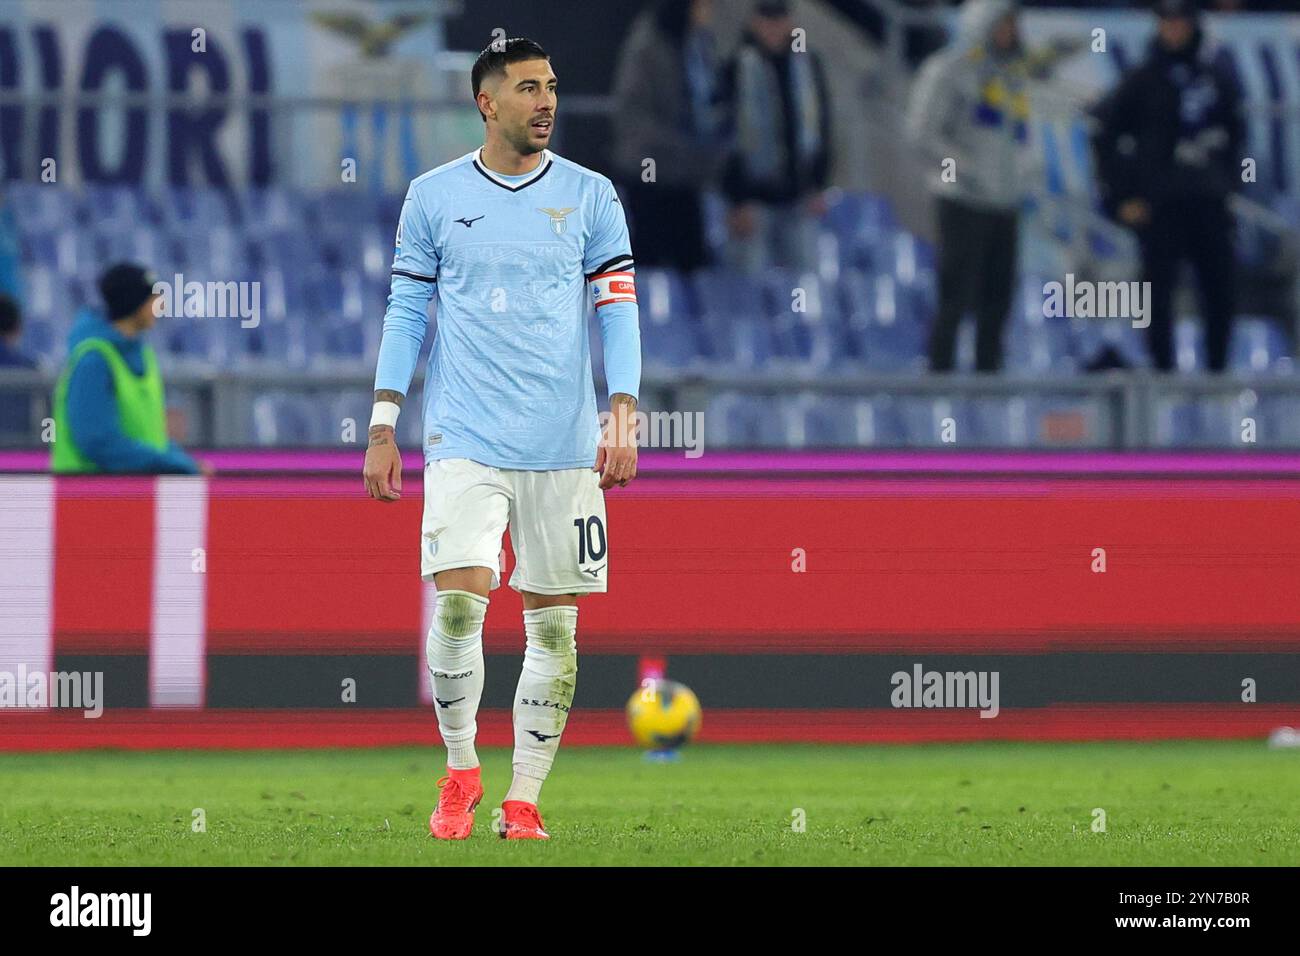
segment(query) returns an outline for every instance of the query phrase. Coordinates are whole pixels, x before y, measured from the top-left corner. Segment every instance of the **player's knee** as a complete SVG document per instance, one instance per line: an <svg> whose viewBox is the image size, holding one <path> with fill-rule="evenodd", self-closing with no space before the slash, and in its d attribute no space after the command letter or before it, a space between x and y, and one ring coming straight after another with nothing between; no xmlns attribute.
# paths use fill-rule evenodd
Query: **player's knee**
<svg viewBox="0 0 1300 956"><path fill-rule="evenodd" d="M438 592L435 613L435 630L444 637L455 640L462 640L476 636L481 631L488 603L487 599L466 591L449 590Z"/></svg>

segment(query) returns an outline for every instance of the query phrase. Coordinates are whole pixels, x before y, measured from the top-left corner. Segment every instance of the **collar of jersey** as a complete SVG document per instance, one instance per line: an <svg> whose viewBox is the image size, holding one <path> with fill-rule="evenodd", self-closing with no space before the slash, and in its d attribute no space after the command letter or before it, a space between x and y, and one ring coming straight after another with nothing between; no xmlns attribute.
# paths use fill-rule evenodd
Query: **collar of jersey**
<svg viewBox="0 0 1300 956"><path fill-rule="evenodd" d="M553 164L552 157L549 150L542 150L542 158L536 170L525 179L513 183L488 168L480 161L482 148L475 152L472 162L476 170L491 182L511 192L516 192L536 182L546 174Z"/></svg>

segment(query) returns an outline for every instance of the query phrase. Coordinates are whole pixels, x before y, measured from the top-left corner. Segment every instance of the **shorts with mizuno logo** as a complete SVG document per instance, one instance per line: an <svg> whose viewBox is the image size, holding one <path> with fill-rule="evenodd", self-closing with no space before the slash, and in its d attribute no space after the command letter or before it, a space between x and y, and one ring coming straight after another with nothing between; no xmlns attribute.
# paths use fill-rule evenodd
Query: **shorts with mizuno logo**
<svg viewBox="0 0 1300 956"><path fill-rule="evenodd" d="M425 463L420 573L428 581L439 571L478 566L492 569L492 589L500 586L502 570L500 560L504 532L508 526L516 563L508 585L516 590L542 594L601 593L607 590L608 543L604 498L598 473L587 467L546 471L503 469L460 458L431 460Z"/></svg>

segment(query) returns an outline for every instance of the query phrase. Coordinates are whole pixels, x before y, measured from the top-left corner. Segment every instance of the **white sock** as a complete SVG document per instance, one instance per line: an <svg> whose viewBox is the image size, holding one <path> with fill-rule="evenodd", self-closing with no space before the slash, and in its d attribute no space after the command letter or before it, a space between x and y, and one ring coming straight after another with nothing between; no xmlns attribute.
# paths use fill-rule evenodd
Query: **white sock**
<svg viewBox="0 0 1300 956"><path fill-rule="evenodd" d="M487 598L462 590L438 591L435 610L426 642L426 653L440 732L448 752L448 766L453 769L471 769L479 765L474 743L477 731L476 718L484 684L484 662L482 644L483 624L489 602Z"/></svg>
<svg viewBox="0 0 1300 956"><path fill-rule="evenodd" d="M576 634L577 606L557 606L524 611L526 642L524 660L513 709L515 740L512 783L505 799L537 803L542 785L550 771L573 700L577 669Z"/></svg>

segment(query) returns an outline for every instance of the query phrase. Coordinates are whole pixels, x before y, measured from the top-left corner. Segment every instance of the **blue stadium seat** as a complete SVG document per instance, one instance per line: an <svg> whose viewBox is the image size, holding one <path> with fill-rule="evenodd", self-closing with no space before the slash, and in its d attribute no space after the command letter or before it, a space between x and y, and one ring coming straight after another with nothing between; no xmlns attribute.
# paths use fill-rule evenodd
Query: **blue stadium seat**
<svg viewBox="0 0 1300 956"><path fill-rule="evenodd" d="M1234 323L1229 350L1229 365L1232 370L1244 372L1263 372L1273 370L1280 363L1291 359L1291 348L1289 340L1277 321L1259 317L1241 317Z"/></svg>
<svg viewBox="0 0 1300 956"><path fill-rule="evenodd" d="M789 371L799 374L808 374L827 370L835 364L844 351L839 320L832 322L808 314L790 313L773 317L771 335L774 358L781 360Z"/></svg>
<svg viewBox="0 0 1300 956"><path fill-rule="evenodd" d="M904 290L889 276L869 276L858 270L846 270L841 279L841 296L849 310L846 320L845 349L851 356L869 370L881 372L915 371L924 366L927 324L917 313L915 295Z"/></svg>
<svg viewBox="0 0 1300 956"><path fill-rule="evenodd" d="M256 327L243 327L239 321L225 320L218 323L227 344L229 361L234 368L259 369L269 367L305 368L309 361L303 328L299 321L268 319L264 317Z"/></svg>
<svg viewBox="0 0 1300 956"><path fill-rule="evenodd" d="M229 227L236 222L236 199L228 191L210 187L170 187L162 191L159 202L161 220L170 230L197 233L219 226Z"/></svg>
<svg viewBox="0 0 1300 956"><path fill-rule="evenodd" d="M777 403L764 396L737 392L723 392L714 396L704 410L706 446L723 447L779 447L785 442L785 431Z"/></svg>
<svg viewBox="0 0 1300 956"><path fill-rule="evenodd" d="M383 227L371 224L358 228L359 254L355 264L359 264L369 280L382 281L386 296L391 277L391 269L394 250L394 235Z"/></svg>
<svg viewBox="0 0 1300 956"><path fill-rule="evenodd" d="M365 223L379 223L376 209L377 199L363 189L352 187L318 192L307 196L304 202L306 213L306 225L314 232L343 228L354 229ZM395 233L396 219L391 222Z"/></svg>
<svg viewBox="0 0 1300 956"><path fill-rule="evenodd" d="M681 370L691 367L699 361L702 350L699 340L697 324L689 318L670 317L663 321L642 321L641 330L643 357L647 369L653 371L664 371Z"/></svg>
<svg viewBox="0 0 1300 956"><path fill-rule="evenodd" d="M176 263L169 237L154 226L147 224L124 225L116 228L106 227L96 224L95 231L106 262L128 261L149 264L160 276L166 276L174 270Z"/></svg>
<svg viewBox="0 0 1300 956"><path fill-rule="evenodd" d="M249 255L249 245L237 228L224 225L216 225L202 230L169 229L168 238L183 269L188 272L187 279L204 277L198 281L228 281L233 277L248 272L252 267Z"/></svg>
<svg viewBox="0 0 1300 956"><path fill-rule="evenodd" d="M835 237L839 251L841 268L853 268L875 270L886 268L891 251L890 242L895 229L894 219L887 200L880 196L850 193L842 193L829 206L826 218L826 226Z"/></svg>
<svg viewBox="0 0 1300 956"><path fill-rule="evenodd" d="M688 285L677 270L657 268L637 269L636 282L639 311L642 321L648 320L652 323L691 319L694 315L695 309Z"/></svg>
<svg viewBox="0 0 1300 956"><path fill-rule="evenodd" d="M828 397L806 392L784 399L786 444L792 447L845 447L858 445L864 437L860 432L859 406L864 403L850 397L833 396Z"/></svg>
<svg viewBox="0 0 1300 956"><path fill-rule="evenodd" d="M719 361L732 368L742 370L752 370L764 367L776 352L771 321L765 317L749 318L733 317L729 319L707 317L710 335L718 350Z"/></svg>
<svg viewBox="0 0 1300 956"><path fill-rule="evenodd" d="M12 210L14 218L22 231L50 232L70 227L75 224L79 205L78 197L68 189L53 188L48 184L33 182L14 182L3 185L5 201Z"/></svg>
<svg viewBox="0 0 1300 956"><path fill-rule="evenodd" d="M1266 392L1261 398L1255 413L1258 431L1257 440L1283 444L1292 447L1300 447L1300 397L1270 394Z"/></svg>
<svg viewBox="0 0 1300 956"><path fill-rule="evenodd" d="M312 324L318 326L353 322L364 318L367 312L364 294L365 287L362 274L358 269L346 267L338 270L315 270L309 276L305 288L307 295L307 307L313 319Z"/></svg>
<svg viewBox="0 0 1300 956"><path fill-rule="evenodd" d="M320 445L336 442L338 433L329 429L329 423L321 411L320 405L308 397L275 391L253 398L249 431L253 444L261 446L290 445Z"/></svg>
<svg viewBox="0 0 1300 956"><path fill-rule="evenodd" d="M1225 396L1211 396L1198 399L1175 395L1157 401L1154 411L1156 446L1178 448L1241 446L1241 419L1247 414L1258 414L1253 408L1247 412L1233 399Z"/></svg>
<svg viewBox="0 0 1300 956"><path fill-rule="evenodd" d="M279 187L269 186L246 189L239 193L237 208L244 233L252 238L295 232L304 230L306 215L303 200L296 192Z"/></svg>
<svg viewBox="0 0 1300 956"><path fill-rule="evenodd" d="M144 223L158 223L159 212L147 193L133 186L112 184L113 185L92 184L84 185L78 204L76 219L81 225L105 232L123 231Z"/></svg>
<svg viewBox="0 0 1300 956"><path fill-rule="evenodd" d="M22 346L29 354L49 358L62 354L66 346L67 330L61 327L53 321L45 318L26 316L23 323Z"/></svg>
<svg viewBox="0 0 1300 956"><path fill-rule="evenodd" d="M964 411L966 419L960 422L957 436L959 445L992 448L1016 448L1029 446L1035 438L1034 428L1036 421L1033 404L1020 397L980 396L966 403Z"/></svg>
<svg viewBox="0 0 1300 956"><path fill-rule="evenodd" d="M906 445L910 447L961 447L977 444L978 428L967 401L915 396L902 396L895 401L904 431ZM955 442L945 444L943 440L947 419L953 419Z"/></svg>
<svg viewBox="0 0 1300 956"><path fill-rule="evenodd" d="M734 317L754 318L763 315L767 308L760 284L751 277L721 269L697 270L692 279L692 285L701 316L714 317Z"/></svg>
<svg viewBox="0 0 1300 956"><path fill-rule="evenodd" d="M18 236L21 261L26 269L53 262L57 258L59 230L26 229Z"/></svg>

